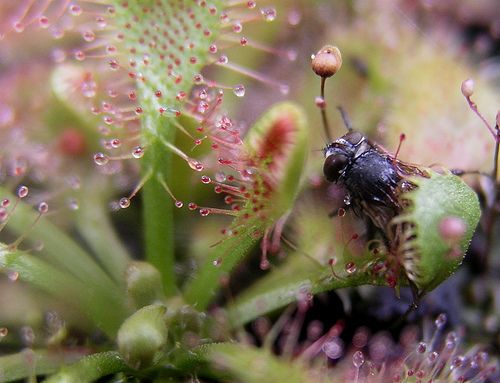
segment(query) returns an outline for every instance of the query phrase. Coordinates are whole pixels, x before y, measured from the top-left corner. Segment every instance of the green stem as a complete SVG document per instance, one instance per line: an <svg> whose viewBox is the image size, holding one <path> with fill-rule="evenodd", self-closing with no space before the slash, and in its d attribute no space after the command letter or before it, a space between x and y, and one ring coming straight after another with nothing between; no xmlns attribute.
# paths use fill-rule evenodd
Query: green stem
<svg viewBox="0 0 500 383"><path fill-rule="evenodd" d="M154 176L146 183L142 191L145 244L145 255L146 259L161 272L164 291L167 296L173 296L177 291L175 276L174 230L173 209L174 204L159 180L162 174L173 174L171 167L172 163L172 154L164 149L161 143L156 141L150 145L143 161L143 175L147 174L153 169ZM164 131L173 132L172 127L165 127Z"/></svg>

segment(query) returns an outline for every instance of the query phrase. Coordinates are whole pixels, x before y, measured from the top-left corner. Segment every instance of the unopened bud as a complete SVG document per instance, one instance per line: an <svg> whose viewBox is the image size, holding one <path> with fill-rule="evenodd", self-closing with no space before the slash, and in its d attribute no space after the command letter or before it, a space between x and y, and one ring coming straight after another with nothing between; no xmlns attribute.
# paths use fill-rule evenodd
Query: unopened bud
<svg viewBox="0 0 500 383"><path fill-rule="evenodd" d="M130 263L127 268L125 280L126 280L127 293L137 308L141 308L141 307L162 301L165 297L163 291L161 276L160 272L152 265L146 262L135 261Z"/></svg>
<svg viewBox="0 0 500 383"><path fill-rule="evenodd" d="M342 63L342 59L340 51L336 46L326 45L318 51L318 53L312 57L312 61L311 65L314 72L319 76L323 78L327 78L333 76L341 67Z"/></svg>
<svg viewBox="0 0 500 383"><path fill-rule="evenodd" d="M156 304L144 307L137 311L124 321L119 330L117 336L118 349L129 366L135 369L150 367L158 362L162 354L163 349L167 342L167 336L168 332L165 315L167 310L165 306Z"/></svg>
<svg viewBox="0 0 500 383"><path fill-rule="evenodd" d="M461 85L461 91L463 95L467 98L471 97L473 95L474 89L474 82L471 78L464 80Z"/></svg>

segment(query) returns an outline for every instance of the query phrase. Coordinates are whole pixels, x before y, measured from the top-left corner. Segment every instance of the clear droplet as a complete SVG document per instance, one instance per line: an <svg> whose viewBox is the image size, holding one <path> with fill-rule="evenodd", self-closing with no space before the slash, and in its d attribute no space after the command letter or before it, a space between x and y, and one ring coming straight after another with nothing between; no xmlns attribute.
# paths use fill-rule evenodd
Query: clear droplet
<svg viewBox="0 0 500 383"><path fill-rule="evenodd" d="M96 153L94 156L94 161L98 166L102 166L107 164L109 162L109 158L106 154L102 153Z"/></svg>
<svg viewBox="0 0 500 383"><path fill-rule="evenodd" d="M269 22L274 21L277 15L276 9L272 7L265 7L260 10L262 17L263 15L264 20Z"/></svg>
<svg viewBox="0 0 500 383"><path fill-rule="evenodd" d="M201 177L201 182L205 184L209 184L211 181L210 177L204 175L204 176Z"/></svg>
<svg viewBox="0 0 500 383"><path fill-rule="evenodd" d="M19 187L17 191L17 194L19 198L24 198L28 195L29 191L28 187L23 185Z"/></svg>
<svg viewBox="0 0 500 383"><path fill-rule="evenodd" d="M82 36L85 41L87 42L91 42L95 40L96 36L94 32L90 30L86 30L82 32Z"/></svg>
<svg viewBox="0 0 500 383"><path fill-rule="evenodd" d="M353 262L348 262L345 267L345 269L348 274L352 274L356 272L357 271L357 267L355 263Z"/></svg>
<svg viewBox="0 0 500 383"><path fill-rule="evenodd" d="M69 209L75 211L79 209L79 204L77 200L75 199L71 199L68 201L68 205Z"/></svg>
<svg viewBox="0 0 500 383"><path fill-rule="evenodd" d="M204 217L208 216L210 213L210 209L206 208L201 208L199 211L200 215Z"/></svg>
<svg viewBox="0 0 500 383"><path fill-rule="evenodd" d="M45 202L41 202L38 206L38 210L40 214L44 214L48 212L49 208L48 204Z"/></svg>
<svg viewBox="0 0 500 383"><path fill-rule="evenodd" d="M442 313L440 314L439 314L435 321L435 325L437 329L439 329L443 328L447 321L447 317L446 314Z"/></svg>
<svg viewBox="0 0 500 383"><path fill-rule="evenodd" d="M48 28L50 25L49 19L45 15L41 15L38 20L40 27L44 29Z"/></svg>
<svg viewBox="0 0 500 383"><path fill-rule="evenodd" d="M126 197L122 197L119 201L119 204L120 208L124 209L129 207L131 202L130 203L130 199Z"/></svg>
<svg viewBox="0 0 500 383"><path fill-rule="evenodd" d="M145 152L144 148L140 146L135 146L137 147L134 147L132 152L132 156L137 159L142 158L144 156L144 152Z"/></svg>
<svg viewBox="0 0 500 383"><path fill-rule="evenodd" d="M217 258L217 259L213 261L213 265L217 267L218 267L222 264L222 260L221 258Z"/></svg>
<svg viewBox="0 0 500 383"><path fill-rule="evenodd" d="M353 355L352 359L353 363L353 365L357 368L359 368L364 364L365 360L363 353L360 351L356 351Z"/></svg>
<svg viewBox="0 0 500 383"><path fill-rule="evenodd" d="M82 9L79 5L73 4L72 3L69 7L69 13L74 16L78 16L81 15L82 11Z"/></svg>
<svg viewBox="0 0 500 383"><path fill-rule="evenodd" d="M417 346L416 351L421 354L426 352L427 346L428 345L424 342L420 342Z"/></svg>
<svg viewBox="0 0 500 383"><path fill-rule="evenodd" d="M225 55L221 55L218 60L218 63L223 65L228 63L228 57Z"/></svg>
<svg viewBox="0 0 500 383"><path fill-rule="evenodd" d="M333 359L338 359L343 355L344 347L344 343L340 338L336 337L335 337L330 340L326 342L322 345L322 350L328 358Z"/></svg>
<svg viewBox="0 0 500 383"><path fill-rule="evenodd" d="M176 200L175 203L175 207L180 208L182 208L184 204L183 203L182 201Z"/></svg>
<svg viewBox="0 0 500 383"><path fill-rule="evenodd" d="M233 86L233 93L238 97L244 97L246 89L245 89L244 85L240 84Z"/></svg>
<svg viewBox="0 0 500 383"><path fill-rule="evenodd" d="M351 195L348 193L346 193L345 197L344 195L344 200L343 200L345 205L348 206L351 204Z"/></svg>

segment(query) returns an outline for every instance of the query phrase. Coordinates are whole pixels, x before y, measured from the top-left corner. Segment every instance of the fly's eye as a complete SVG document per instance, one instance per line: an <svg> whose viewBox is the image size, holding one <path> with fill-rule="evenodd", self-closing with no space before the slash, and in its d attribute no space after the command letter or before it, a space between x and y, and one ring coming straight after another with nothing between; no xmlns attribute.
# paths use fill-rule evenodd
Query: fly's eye
<svg viewBox="0 0 500 383"><path fill-rule="evenodd" d="M323 169L325 177L328 181L332 182L336 182L340 176L345 167L347 166L349 161L347 156L343 154L332 154L326 158Z"/></svg>

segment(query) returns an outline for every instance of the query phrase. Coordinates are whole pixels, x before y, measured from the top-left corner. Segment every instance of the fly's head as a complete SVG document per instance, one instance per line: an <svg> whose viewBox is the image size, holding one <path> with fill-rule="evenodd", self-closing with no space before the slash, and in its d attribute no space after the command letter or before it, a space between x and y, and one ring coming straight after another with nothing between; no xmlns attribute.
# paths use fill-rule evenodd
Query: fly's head
<svg viewBox="0 0 500 383"><path fill-rule="evenodd" d="M348 132L348 133L331 143L324 149L325 161L323 168L324 175L327 180L331 182L337 182L341 176L343 176L346 170L355 159L358 154L363 143L366 143L366 138L361 133L353 131Z"/></svg>

